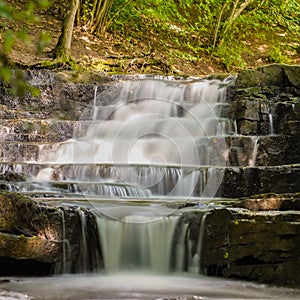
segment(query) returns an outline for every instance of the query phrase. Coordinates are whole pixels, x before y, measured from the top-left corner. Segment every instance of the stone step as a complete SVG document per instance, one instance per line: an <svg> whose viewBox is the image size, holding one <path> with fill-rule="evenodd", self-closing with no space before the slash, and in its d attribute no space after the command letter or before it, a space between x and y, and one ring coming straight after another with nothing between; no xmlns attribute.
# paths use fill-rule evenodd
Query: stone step
<svg viewBox="0 0 300 300"><path fill-rule="evenodd" d="M239 166L243 167L248 166L271 166L286 165L296 163L300 163L300 153L298 150L300 147L300 140L290 136L280 136L278 135L254 137L232 135L234 136L202 138L195 141L198 146L200 161L208 160L211 165L218 166ZM71 136L73 122L57 123L53 130L62 132L61 136L58 132L43 134L39 134L31 133L27 134L17 133L7 133L3 135L2 142L0 142L0 161L5 162L46 162L51 157L58 161L58 157L60 152L67 143L59 143L65 140L65 133ZM83 130L88 125L84 122L75 122L77 127L76 134ZM81 145L74 143L72 153L77 151ZM89 146L96 151L95 147L91 141ZM177 143L178 141L174 139L172 140ZM35 126L35 124L30 124L30 126Z"/></svg>
<svg viewBox="0 0 300 300"><path fill-rule="evenodd" d="M72 138L75 134L80 135L80 131L85 132L88 124L84 121L75 121L65 120L47 119L43 120L39 119L4 119L0 121L0 140L3 141L30 142L57 142L66 140Z"/></svg>
<svg viewBox="0 0 300 300"><path fill-rule="evenodd" d="M119 182L107 182L95 181L97 182L71 181L67 180L61 181L52 181L46 182L29 180L25 181L11 182L0 180L0 189L12 192L18 192L33 198L54 198L82 200L86 197L90 197L92 201L95 197L102 198L108 197L109 198L125 198L146 199L152 197L150 189L140 186Z"/></svg>
<svg viewBox="0 0 300 300"><path fill-rule="evenodd" d="M1 104L3 105L0 105L0 120L7 119L43 119L47 117L47 115L46 114L39 111L34 111L15 109L10 109L5 105Z"/></svg>
<svg viewBox="0 0 300 300"><path fill-rule="evenodd" d="M38 113L45 118L57 118L73 120L81 119L82 113L85 109L93 106L93 102L96 85L97 87L97 92L99 95L112 85L108 83L88 84L78 84L68 83L61 81L48 82L44 83L38 80L32 80L32 84L40 90L40 95L36 97L26 94L22 97L16 97L8 93L3 93L0 98L0 104L5 105L10 110L15 110L28 111ZM113 92L108 91L103 97L105 99L109 98L107 102L103 101L104 105L111 104L112 99L118 92L118 88L114 87Z"/></svg>
<svg viewBox="0 0 300 300"><path fill-rule="evenodd" d="M226 143L229 150L228 159L228 166L271 166L286 165L300 162L300 153L298 150L300 147L300 139L296 137L288 135L270 135L266 136L236 136L226 137Z"/></svg>
<svg viewBox="0 0 300 300"><path fill-rule="evenodd" d="M8 142L13 142L28 143L26 142L33 143L40 143L38 142L52 143L59 142L64 140L63 137L58 134L52 133L44 135L40 134L26 134L8 133L10 134L5 134L5 135L2 139L3 141Z"/></svg>
<svg viewBox="0 0 300 300"><path fill-rule="evenodd" d="M234 198L238 198L267 193L294 193L300 191L300 164L294 164L290 165L272 166L256 167L252 168L248 167L241 168L233 167L226 168L220 188L217 195L222 195L222 197ZM217 172L222 172L222 170L217 170Z"/></svg>
<svg viewBox="0 0 300 300"><path fill-rule="evenodd" d="M154 194L165 195L172 195L173 191L198 197L213 197L238 198L267 193L291 193L300 192L300 164L276 166L252 167L211 167L171 166L167 167L161 166L133 165L123 165L107 164L103 165L87 164L78 165L70 164L52 165L48 164L10 163L0 163L0 172L3 182L14 181L14 174L24 174L23 178L30 181L45 182L65 181L86 182L105 181L116 182L121 181L131 184L144 186L151 189ZM189 182L189 191L186 191L186 182Z"/></svg>
<svg viewBox="0 0 300 300"><path fill-rule="evenodd" d="M284 134L299 135L300 131L300 96L296 93L295 95L283 93L272 97L267 97L261 93L245 94L238 95L240 93L237 89L237 95L231 105L230 111L231 109L230 117L236 120L238 133L245 135L257 135L280 134Z"/></svg>

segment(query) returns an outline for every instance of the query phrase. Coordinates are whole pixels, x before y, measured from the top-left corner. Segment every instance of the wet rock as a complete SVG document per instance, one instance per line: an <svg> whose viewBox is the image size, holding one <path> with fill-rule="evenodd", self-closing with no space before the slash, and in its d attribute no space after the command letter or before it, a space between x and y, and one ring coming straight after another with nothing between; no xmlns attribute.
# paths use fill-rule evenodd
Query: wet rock
<svg viewBox="0 0 300 300"><path fill-rule="evenodd" d="M300 139L287 135L279 135L275 136L263 136L258 139L258 145L256 157L255 165L260 166L277 166L282 165L295 164L300 162L300 154L298 150L300 146Z"/></svg>
<svg viewBox="0 0 300 300"><path fill-rule="evenodd" d="M284 132L289 135L294 135L299 136L300 134L300 121L296 120L298 121L289 121L284 124Z"/></svg>
<svg viewBox="0 0 300 300"><path fill-rule="evenodd" d="M274 128L274 133L281 133L281 134L286 132L285 127L285 123L290 121L293 120L297 120L297 118L295 115L294 108L295 104L291 101L289 100L285 102L278 102L274 104L273 112Z"/></svg>
<svg viewBox="0 0 300 300"><path fill-rule="evenodd" d="M237 77L235 86L240 89L243 88L255 87L259 89L260 87L260 72L257 70L250 69L248 70L241 70L239 73L238 77Z"/></svg>
<svg viewBox="0 0 300 300"><path fill-rule="evenodd" d="M227 137L226 140L226 145L228 150L228 154L227 165L230 166L249 166L251 159L253 159L254 141L252 137L244 136L235 136L231 137Z"/></svg>
<svg viewBox="0 0 300 300"><path fill-rule="evenodd" d="M244 98L240 99L237 98L232 104L231 107L231 117L236 120L238 132L241 134L246 135L269 134L270 132L269 106L268 102L254 99L250 97Z"/></svg>
<svg viewBox="0 0 300 300"><path fill-rule="evenodd" d="M300 66L292 66L276 64L267 66L260 67L254 70L244 70L240 71L236 79L235 92L232 96L231 101L231 117L236 119L238 132L244 135L252 135L250 134L265 135L271 133L279 134L283 133L293 135L298 134L298 124L294 123L286 124L286 122L299 120L299 114L294 111L299 101L300 89L299 81L300 71Z"/></svg>
<svg viewBox="0 0 300 300"><path fill-rule="evenodd" d="M299 246L300 242L300 213L291 211L283 213L274 211L270 212L252 212L242 209L232 209L218 209L213 211L207 215L202 254L202 268L207 275L243 279L282 285L298 286L300 283L300 277L296 275L300 266L300 250Z"/></svg>
<svg viewBox="0 0 300 300"><path fill-rule="evenodd" d="M274 86L284 88L282 87L288 86L298 88L300 88L300 66L293 66L278 64L273 64L271 65L263 66L253 70L244 70L240 71L236 81L236 87L239 88Z"/></svg>
<svg viewBox="0 0 300 300"><path fill-rule="evenodd" d="M56 260L60 256L61 248L59 241L42 239L34 236L27 237L23 235L17 235L4 233L0 233L0 258L22 259L33 260L45 263L50 263Z"/></svg>
<svg viewBox="0 0 300 300"><path fill-rule="evenodd" d="M0 129L2 128L3 134L0 133L3 141L24 142L38 142L42 141L46 142L48 141L55 142L64 141L73 137L75 132L76 126L79 123L76 121L64 121L52 119L44 120L31 120L33 119L25 120L16 119L12 120L2 120L0 127Z"/></svg>
<svg viewBox="0 0 300 300"><path fill-rule="evenodd" d="M28 300L32 298L28 296L27 295L16 292L8 291L4 290L0 290L0 299L5 300Z"/></svg>
<svg viewBox="0 0 300 300"><path fill-rule="evenodd" d="M260 103L257 101L241 100L237 102L236 102L232 105L232 109L235 105L233 114L236 119L245 119L253 121L259 121L260 119Z"/></svg>
<svg viewBox="0 0 300 300"><path fill-rule="evenodd" d="M298 66L285 66L284 69L285 74L288 80L291 85L297 88L300 88L300 67Z"/></svg>
<svg viewBox="0 0 300 300"><path fill-rule="evenodd" d="M15 182L15 181L19 182L22 181L26 181L26 176L24 174L15 172L5 172L4 174L0 174L0 180L11 182Z"/></svg>
<svg viewBox="0 0 300 300"><path fill-rule="evenodd" d="M300 197L299 193L287 194L278 194L270 193L268 194L256 195L250 198L243 199L236 204L236 206L245 208L249 210L256 211L280 210L300 210Z"/></svg>
<svg viewBox="0 0 300 300"><path fill-rule="evenodd" d="M299 179L300 173L300 169L299 165L285 165L287 166L259 167L251 168L247 167L243 168L228 168L225 170L223 180L218 193L220 196L228 198L240 198L253 195L273 192L276 193L291 193L300 192L300 184Z"/></svg>
<svg viewBox="0 0 300 300"><path fill-rule="evenodd" d="M111 86L109 83L112 79L102 76L89 76L89 77L86 83L72 83L72 79L69 75L67 78L62 74L45 70L30 70L25 73L25 79L40 90L40 95L36 97L31 96L28 92L24 97L15 97L9 93L9 91L3 90L0 96L0 103L3 107L5 104L6 110L2 114L6 119L18 116L24 116L24 112L26 112L26 118L35 118L38 116L39 119L54 118L69 120L76 120L80 119L82 112L86 107L90 107L93 103L95 86L98 86L98 92L99 94Z"/></svg>
<svg viewBox="0 0 300 300"><path fill-rule="evenodd" d="M24 266L32 265L26 274L32 274L41 275L65 272L91 271L101 267L102 261L102 256L98 238L97 228L94 216L88 211L83 208L79 210L75 207L64 208L48 206L42 203L38 203L19 194L2 192L0 195L0 275L17 275L24 274ZM84 240L80 230L82 223L82 214L84 215L85 227L89 233L88 240ZM89 253L83 253L83 243L87 243L92 247L87 250ZM14 265L12 269L7 268L8 265ZM36 270L32 269L36 266Z"/></svg>

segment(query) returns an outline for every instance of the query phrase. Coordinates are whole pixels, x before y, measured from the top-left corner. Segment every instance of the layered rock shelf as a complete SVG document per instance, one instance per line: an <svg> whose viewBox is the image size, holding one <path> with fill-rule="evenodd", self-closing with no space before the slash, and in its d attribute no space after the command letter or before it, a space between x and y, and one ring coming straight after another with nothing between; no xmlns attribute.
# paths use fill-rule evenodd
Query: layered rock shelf
<svg viewBox="0 0 300 300"><path fill-rule="evenodd" d="M247 205L248 209L232 208L216 210L207 215L203 247L203 263L202 267L205 274L230 278L244 279L281 285L299 286L300 280L297 274L300 262L300 238L299 234L300 230L300 215L299 210L295 211L291 210L283 211L278 210L277 198L273 196L269 198L263 203L256 202L256 205L249 202L254 200L247 200ZM251 212L249 209L266 209L264 211Z"/></svg>
<svg viewBox="0 0 300 300"><path fill-rule="evenodd" d="M47 275L57 273L69 273L88 272L103 268L103 264L101 250L99 243L97 228L94 216L90 212L83 208L69 207L71 208L49 206L45 203L38 203L20 194L1 192L0 197L0 255L1 275ZM88 249L89 252L83 258L83 243L87 243L92 246ZM78 229L82 227L83 219L86 226L85 228L86 232L82 232Z"/></svg>

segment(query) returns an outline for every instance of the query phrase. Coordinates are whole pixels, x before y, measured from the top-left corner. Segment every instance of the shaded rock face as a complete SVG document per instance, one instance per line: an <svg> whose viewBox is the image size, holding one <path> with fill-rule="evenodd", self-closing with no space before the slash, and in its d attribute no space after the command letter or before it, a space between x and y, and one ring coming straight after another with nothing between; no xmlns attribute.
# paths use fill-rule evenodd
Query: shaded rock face
<svg viewBox="0 0 300 300"><path fill-rule="evenodd" d="M94 97L96 84L92 82L90 83L73 83L66 81L65 77L58 73L46 71L26 71L25 79L40 90L40 96L34 97L27 93L23 96L14 96L3 86L0 87L0 117L2 120L0 128L0 137L7 141L34 142L57 142L66 140L74 136L74 131L78 130L76 123L79 119L83 120L86 112L87 117L92 109L92 105L91 101ZM111 94L111 79L104 77L97 77L97 92L99 96L107 90L106 95Z"/></svg>
<svg viewBox="0 0 300 300"><path fill-rule="evenodd" d="M84 209L70 208L51 207L44 204L39 204L18 194L9 193L8 194L0 193L0 275L47 275L55 273L93 271L101 267L102 262L95 218L91 213ZM82 228L82 219L79 214L84 215L86 226L86 231L90 234L86 234L88 241L84 241L80 228ZM83 252L83 242L87 242L91 245L91 249L87 249L88 253ZM84 258L88 258L83 265Z"/></svg>
<svg viewBox="0 0 300 300"><path fill-rule="evenodd" d="M300 191L300 184L299 182L300 170L298 165L284 165L282 166L259 167L251 168L229 168L225 170L223 181L218 192L220 196L228 198L240 198L253 195L273 192L276 193L294 193Z"/></svg>
<svg viewBox="0 0 300 300"><path fill-rule="evenodd" d="M247 70L241 71L238 75L234 91L235 91L231 107L231 115L236 120L239 133L245 135L263 135L271 133L278 134L298 135L299 121L298 107L300 104L300 87L299 83L300 73L300 66L271 65L252 70Z"/></svg>
<svg viewBox="0 0 300 300"><path fill-rule="evenodd" d="M239 72L231 101L231 117L236 120L237 131L244 138L232 142L230 157L232 161L242 162L226 169L223 181L219 190L219 195L223 197L241 199L234 203L234 207L244 207L215 210L207 215L205 231L203 241L203 272L208 275L244 279L283 285L299 286L300 278L296 275L300 266L300 234L299 193L300 189L299 180L299 141L300 125L299 121L300 91L300 66L271 65L251 70L246 70ZM252 149L246 136L256 141L255 162L249 167L243 161L243 157L237 156L245 153L245 162L250 161L245 152L239 150L247 148Z"/></svg>
<svg viewBox="0 0 300 300"><path fill-rule="evenodd" d="M208 214L206 218L206 224L203 239L202 258L202 269L206 275L252 280L282 285L299 286L300 280L298 273L300 262L300 214L298 211L290 212L250 212L247 210L231 208L233 209L225 209L215 210Z"/></svg>
<svg viewBox="0 0 300 300"><path fill-rule="evenodd" d="M238 137L231 137L229 150L228 165L235 168L228 168L225 172L223 183L219 191L219 196L236 198L271 192L280 193L291 193L300 191L300 187L298 183L300 155L299 148L299 141L300 125L299 121L300 97L300 66L270 65L252 70L239 71L230 101L231 105L230 110L231 118L236 121Z"/></svg>

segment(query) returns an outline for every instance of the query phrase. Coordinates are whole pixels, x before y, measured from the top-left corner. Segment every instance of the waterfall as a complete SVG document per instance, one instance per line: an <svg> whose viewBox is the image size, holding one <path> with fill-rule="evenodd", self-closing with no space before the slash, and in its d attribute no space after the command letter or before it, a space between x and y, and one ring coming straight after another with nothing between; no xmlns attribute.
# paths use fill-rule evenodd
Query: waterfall
<svg viewBox="0 0 300 300"><path fill-rule="evenodd" d="M273 119L273 114L271 113L268 114L269 120L269 134L272 135L274 134L274 130Z"/></svg>
<svg viewBox="0 0 300 300"><path fill-rule="evenodd" d="M224 136L236 134L236 124L223 113L229 107L225 102L227 81L202 79L178 80L167 80L163 78L144 78L140 79L120 81L113 86L114 92L107 90L101 91L95 86L91 105L87 106L89 119L86 111L82 111L82 118L74 126L74 137L61 142L31 146L35 153L26 152L30 161L23 160L19 145L11 150L18 157L15 162L5 161L0 165L0 173L13 172L23 172L29 179L12 186L12 190L21 191L37 199L58 201L67 205L83 206L92 210L97 219L98 232L106 271L111 272L132 269L161 273L174 272L185 272L198 273L201 268L201 220L204 212L199 209L198 226L192 226L197 233L191 233L190 221L177 210L191 199L201 200L214 197L218 193L227 161L228 151ZM80 244L82 254L79 258L81 265L72 268L78 271L84 271L90 268L89 247L89 233L84 213L78 208L78 214L81 226L80 232L82 240ZM69 253L65 235L65 221L63 218L63 260L60 267L63 272L69 272L68 259Z"/></svg>
<svg viewBox="0 0 300 300"><path fill-rule="evenodd" d="M189 223L183 221L182 216L175 213L176 208L168 208L167 204L172 198L183 197L183 201L193 196L214 197L222 180L223 173L212 166L226 166L227 152L224 136L235 131L234 124L228 118L224 118L221 113L224 102L226 89L219 80L205 80L185 82L149 79L121 82L121 88L115 106L109 106L109 114L104 118L101 112L107 108L96 88L93 103L93 116L85 134L60 144L45 160L49 163L58 163L66 165L60 168L64 176L70 180L77 180L78 187L86 197L90 195L98 196L104 194L109 197L147 199L149 205L108 204L104 205L96 199L88 199L96 215L106 272L114 272L122 270L140 270L160 273L177 272L199 273L201 268L201 239L193 240ZM99 188L92 187L90 183L110 189L109 193L100 192ZM200 225L206 221L204 217L198 228L198 236L201 235ZM157 203L158 199L163 200L163 205ZM124 193L125 187L130 192Z"/></svg>
<svg viewBox="0 0 300 300"><path fill-rule="evenodd" d="M251 167L255 167L256 163L256 159L259 143L259 138L257 137L255 137L251 140L253 141L253 145L252 156L250 160L249 161L249 166Z"/></svg>
<svg viewBox="0 0 300 300"><path fill-rule="evenodd" d="M56 274L62 273L66 273L70 272L70 266L69 264L71 252L70 254L70 246L69 242L66 238L66 227L64 210L63 209L59 209L59 213L61 214L62 234L62 238L61 236L62 242L62 260L56 264L54 272Z"/></svg>
<svg viewBox="0 0 300 300"><path fill-rule="evenodd" d="M92 120L96 120L97 118L99 108L96 104L97 95L98 87L97 85L95 88L94 94L93 107L93 115Z"/></svg>
<svg viewBox="0 0 300 300"><path fill-rule="evenodd" d="M84 212L79 208L77 211L80 219L81 227L81 235L82 247L81 251L82 255L82 271L84 271L88 270L88 250L87 233L86 222L86 218Z"/></svg>
<svg viewBox="0 0 300 300"><path fill-rule="evenodd" d="M108 272L125 271L132 270L149 271L157 273L182 272L187 272L199 274L200 268L201 245L200 238L196 241L192 239L188 221L183 223L181 215L173 215L163 218L157 218L157 216L141 215L125 215L121 221L102 217L97 218L100 239L102 244L103 250L105 269ZM204 220L204 213L198 217ZM200 236L200 225L198 231Z"/></svg>
<svg viewBox="0 0 300 300"><path fill-rule="evenodd" d="M218 80L208 80L174 81L158 79L139 79L120 82L120 90L114 105L108 104L100 97L105 97L95 88L91 120L85 133L80 132L72 139L58 144L41 155L43 163L59 166L63 178L70 181L77 181L83 194L99 194L112 197L113 190L117 193L116 197L137 197L139 193L126 195L120 189L111 189L112 185L120 186L131 185L149 190L148 195L169 196L193 196L205 169L213 165L226 166L226 146L224 136L233 132L231 120L218 116L225 98L226 90L222 81ZM106 188L110 188L111 194L101 192L83 182L96 181ZM105 109L110 106L110 114L104 119L100 112ZM190 167L195 170L185 172ZM62 167L67 164L71 167ZM111 165L110 170L106 166ZM210 188L213 192L212 183Z"/></svg>

